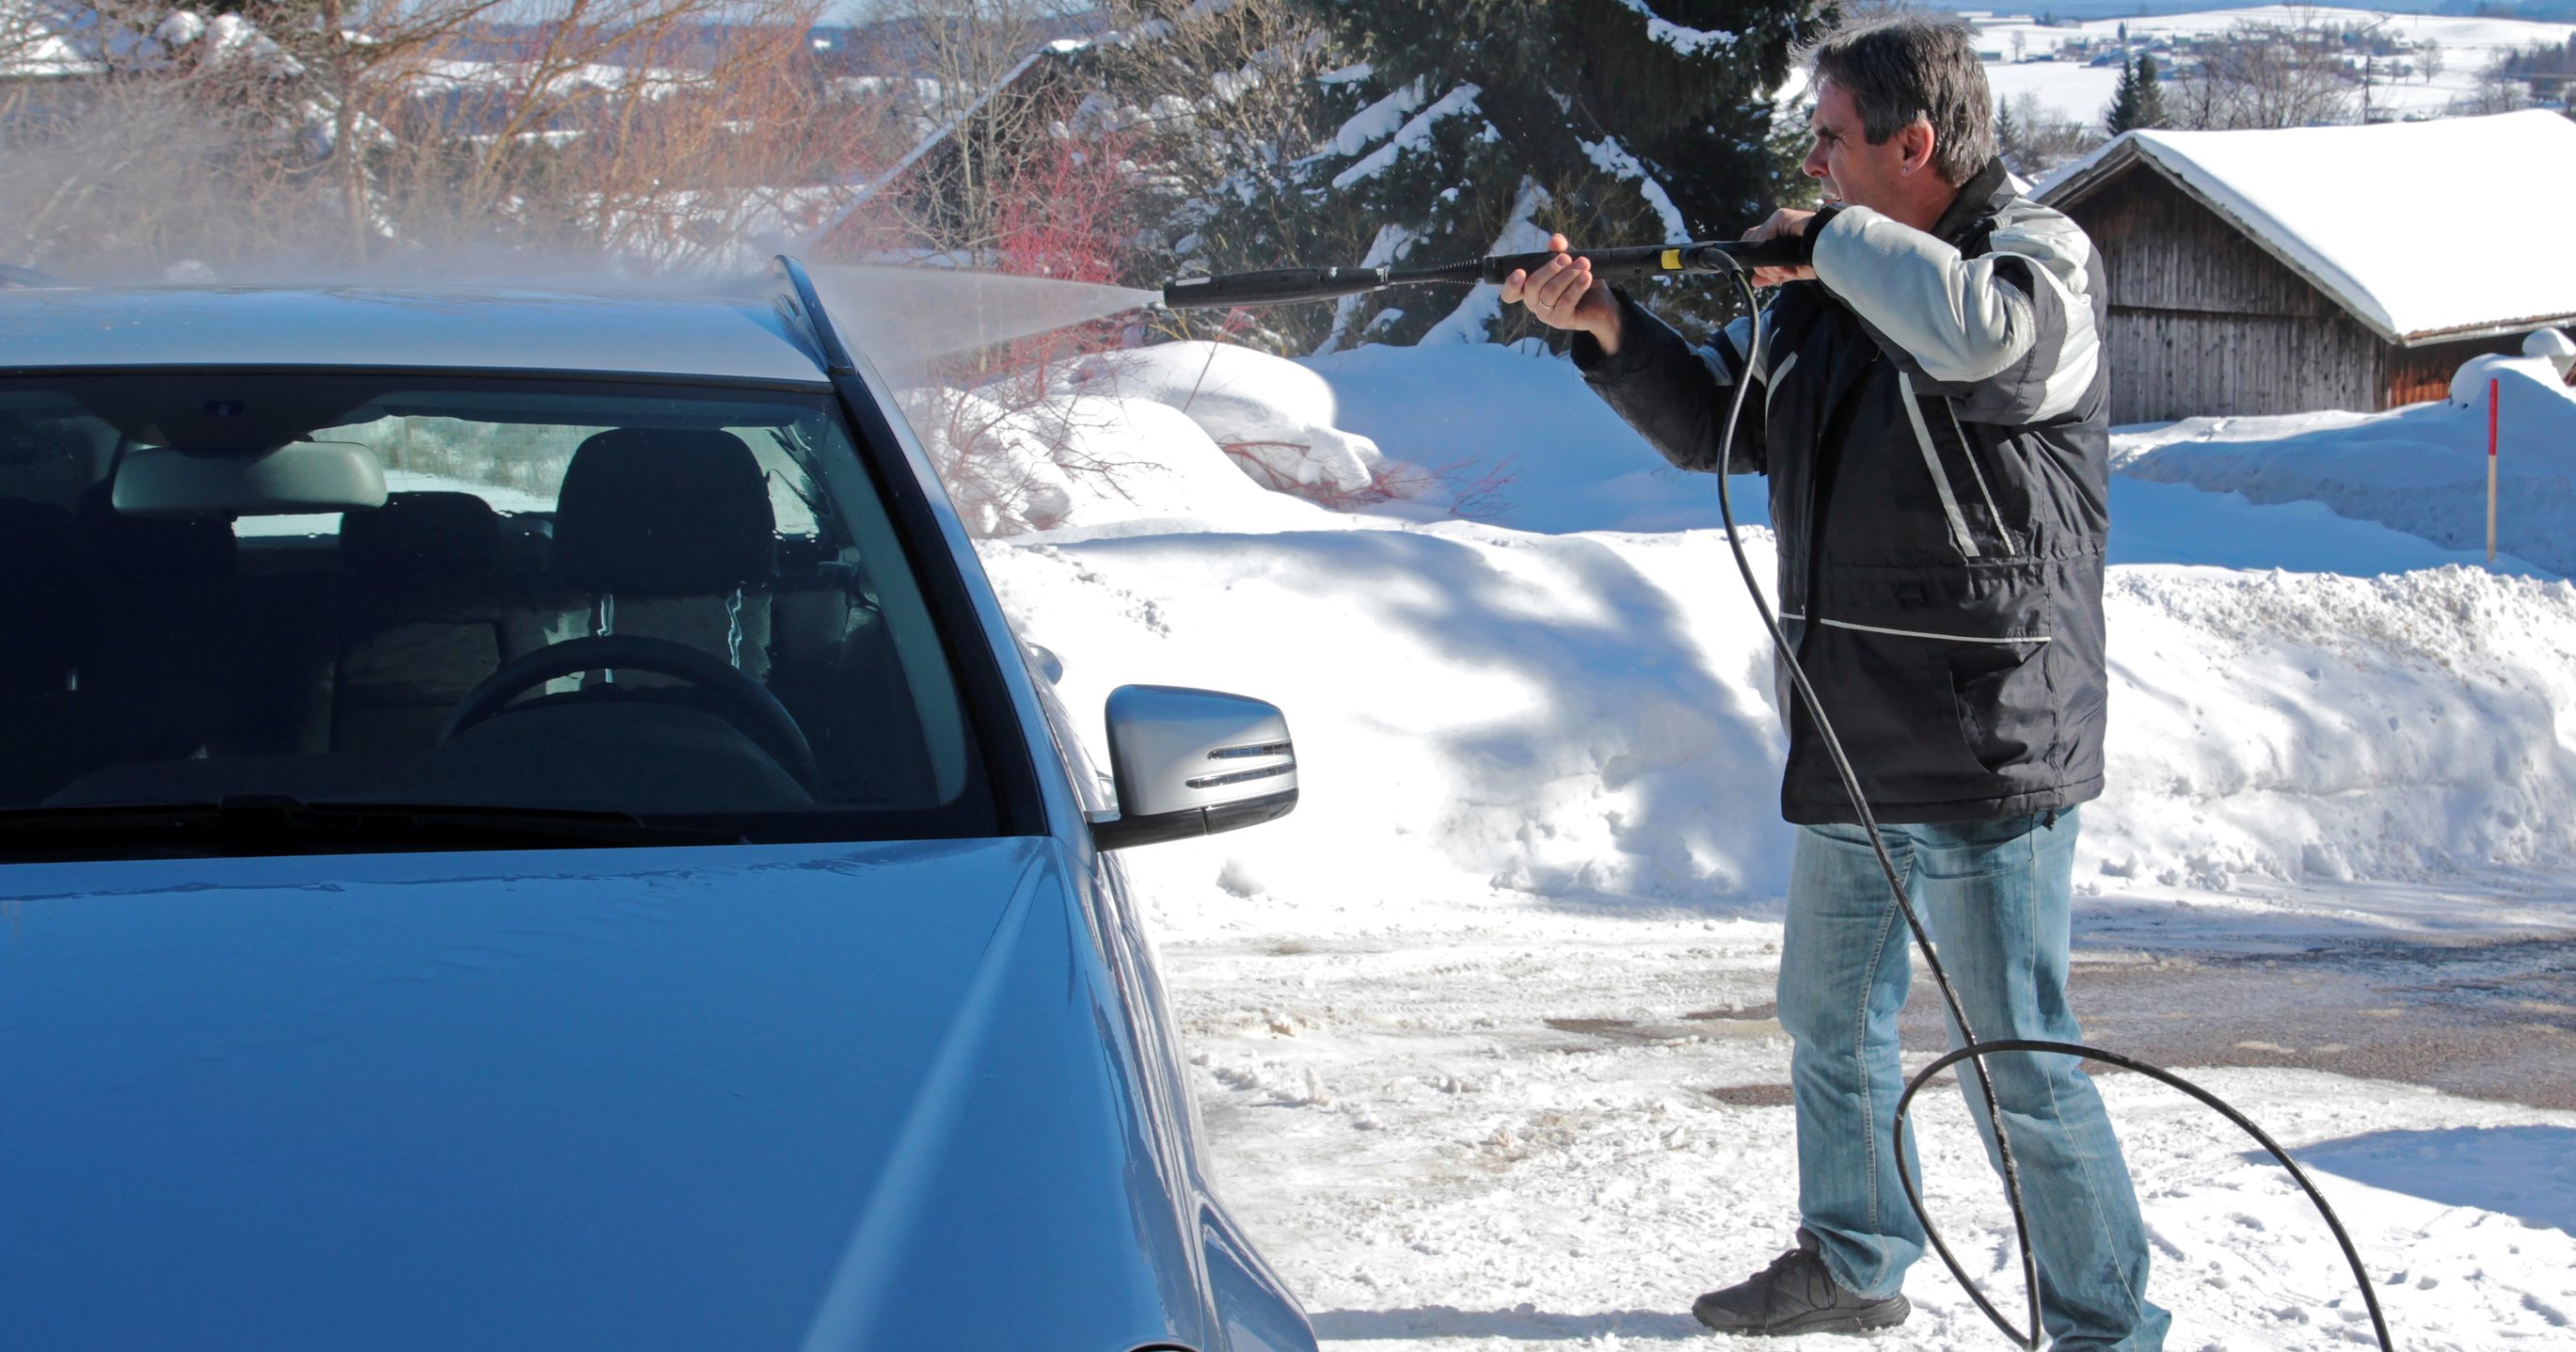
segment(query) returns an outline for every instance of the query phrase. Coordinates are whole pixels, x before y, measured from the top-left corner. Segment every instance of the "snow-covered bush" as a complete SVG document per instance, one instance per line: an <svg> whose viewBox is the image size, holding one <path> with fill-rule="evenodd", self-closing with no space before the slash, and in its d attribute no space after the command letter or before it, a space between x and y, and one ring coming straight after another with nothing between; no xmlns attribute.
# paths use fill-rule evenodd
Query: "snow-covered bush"
<svg viewBox="0 0 2576 1352"><path fill-rule="evenodd" d="M1164 404L1186 415L1257 484L1331 507L1349 507L1435 497L1440 486L1436 477L1421 468L1388 459L1371 440L1334 427L1335 399L1325 379L1302 365L1241 346L1209 342L1183 342L1089 356L1064 367L1054 385L1066 393L1101 392Z"/></svg>
<svg viewBox="0 0 2576 1352"><path fill-rule="evenodd" d="M1313 525L1320 509L1286 495L1268 491L1240 472L1204 430L1180 411L1151 399L1095 394L1026 396L1024 391L921 388L900 395L905 414L922 440L970 534L985 540L1073 528L1113 534L1142 522L1154 529L1290 529Z"/></svg>
<svg viewBox="0 0 2576 1352"><path fill-rule="evenodd" d="M1336 427L1334 395L1323 377L1297 363L1232 344L1193 342L1091 353L1025 370L971 389L928 385L904 392L901 403L972 533L982 539L1157 519L1204 520L1213 512L1229 522L1311 526L1314 509L1370 510L1414 517L1448 516L1465 484L1383 454L1372 440Z"/></svg>

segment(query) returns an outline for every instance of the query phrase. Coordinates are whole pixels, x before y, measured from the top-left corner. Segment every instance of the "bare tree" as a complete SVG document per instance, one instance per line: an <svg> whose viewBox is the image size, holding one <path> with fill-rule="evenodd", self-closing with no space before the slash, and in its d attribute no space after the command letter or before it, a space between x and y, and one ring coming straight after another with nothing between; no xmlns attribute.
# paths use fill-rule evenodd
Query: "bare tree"
<svg viewBox="0 0 2576 1352"><path fill-rule="evenodd" d="M848 98L798 70L813 9L799 0L756 8L735 0L573 0L502 60L467 64L425 62L398 111L412 154L385 157L383 178L412 239L454 245L497 236L608 252L662 267L697 267L727 262L756 236L791 237L824 209L888 117L880 105ZM460 105L476 112L470 126L440 128Z"/></svg>
<svg viewBox="0 0 2576 1352"><path fill-rule="evenodd" d="M1051 133L1069 108L1060 71L1070 52L1055 45L1072 23L1070 0L883 0L869 11L880 37L880 62L895 88L905 91L919 154L906 162L902 176L881 186L880 210L900 222L900 243L972 265L993 266L1021 167L1043 157Z"/></svg>
<svg viewBox="0 0 2576 1352"><path fill-rule="evenodd" d="M2013 145L2004 148L2015 171L2033 179L2100 147L2105 139L2097 126L2073 118L2063 108L2042 102L2035 91L2024 90L2010 98L2008 106Z"/></svg>
<svg viewBox="0 0 2576 1352"><path fill-rule="evenodd" d="M645 268L733 262L763 234L792 234L799 218L820 213L873 124L870 110L809 77L798 61L814 9L804 0L362 0L301 0L264 9L266 17L132 14L111 67L84 81L67 114L17 138L0 168L0 251L90 269L292 262L379 265L463 248L607 251Z"/></svg>
<svg viewBox="0 0 2576 1352"><path fill-rule="evenodd" d="M2477 86L2471 93L2454 97L2444 111L2451 116L2470 116L2511 112L2534 106L2529 83L2501 70L2491 68L2481 73Z"/></svg>
<svg viewBox="0 0 2576 1352"><path fill-rule="evenodd" d="M2341 34L2314 22L2283 24L2247 22L2194 45L2198 68L2166 98L2168 115L2176 126L2193 129L2244 129L2296 127L2353 121L2358 104L2359 78L2344 60Z"/></svg>

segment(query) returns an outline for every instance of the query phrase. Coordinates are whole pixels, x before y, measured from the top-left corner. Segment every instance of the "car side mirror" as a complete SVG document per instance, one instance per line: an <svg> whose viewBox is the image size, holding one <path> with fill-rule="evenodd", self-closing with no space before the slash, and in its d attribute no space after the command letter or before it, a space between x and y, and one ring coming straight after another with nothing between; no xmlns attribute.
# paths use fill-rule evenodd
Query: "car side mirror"
<svg viewBox="0 0 2576 1352"><path fill-rule="evenodd" d="M1268 702L1218 692L1172 687L1130 685L1112 691L1106 709L1110 759L1121 815L1092 823L1095 844L1103 851L1212 834L1274 820L1292 811L1298 799L1295 756L1284 714Z"/></svg>

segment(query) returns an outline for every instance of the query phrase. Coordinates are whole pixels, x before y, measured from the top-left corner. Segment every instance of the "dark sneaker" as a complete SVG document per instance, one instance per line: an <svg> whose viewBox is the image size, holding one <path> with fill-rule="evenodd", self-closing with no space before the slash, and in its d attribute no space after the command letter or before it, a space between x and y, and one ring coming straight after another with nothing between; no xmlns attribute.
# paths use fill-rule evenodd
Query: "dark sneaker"
<svg viewBox="0 0 2576 1352"><path fill-rule="evenodd" d="M1698 1297L1692 1314L1706 1327L1723 1332L1754 1335L1860 1332L1900 1325L1910 1315L1910 1304L1901 1294L1877 1299L1856 1295L1838 1286L1827 1271L1814 1237L1801 1229L1797 1246L1746 1282Z"/></svg>

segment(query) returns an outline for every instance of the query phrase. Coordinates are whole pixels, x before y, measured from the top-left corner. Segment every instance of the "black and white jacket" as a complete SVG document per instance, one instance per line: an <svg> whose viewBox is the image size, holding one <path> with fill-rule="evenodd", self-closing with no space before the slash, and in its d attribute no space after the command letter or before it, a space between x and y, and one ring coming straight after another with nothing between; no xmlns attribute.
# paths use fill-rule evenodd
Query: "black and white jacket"
<svg viewBox="0 0 2576 1352"><path fill-rule="evenodd" d="M1739 319L1723 343L1697 350L1622 294L1624 341L1615 357L1579 336L1574 356L1594 388L1678 467L1718 469L1721 425L1737 379L1752 378L1731 470L1767 473L1779 556L1778 599L1785 630L1853 762L1874 812L1889 823L1980 820L2063 809L2100 793L2106 689L2102 587L2107 515L2107 400L2099 334L2103 279L2088 238L2066 217L2014 194L2000 165L1989 165L1928 234L1858 206L1837 210L1810 230L1816 280L1781 286L1765 309L1760 351L1748 350L1749 323ZM1851 822L1855 817L1806 709L1793 708L1782 812L1793 823Z"/></svg>

